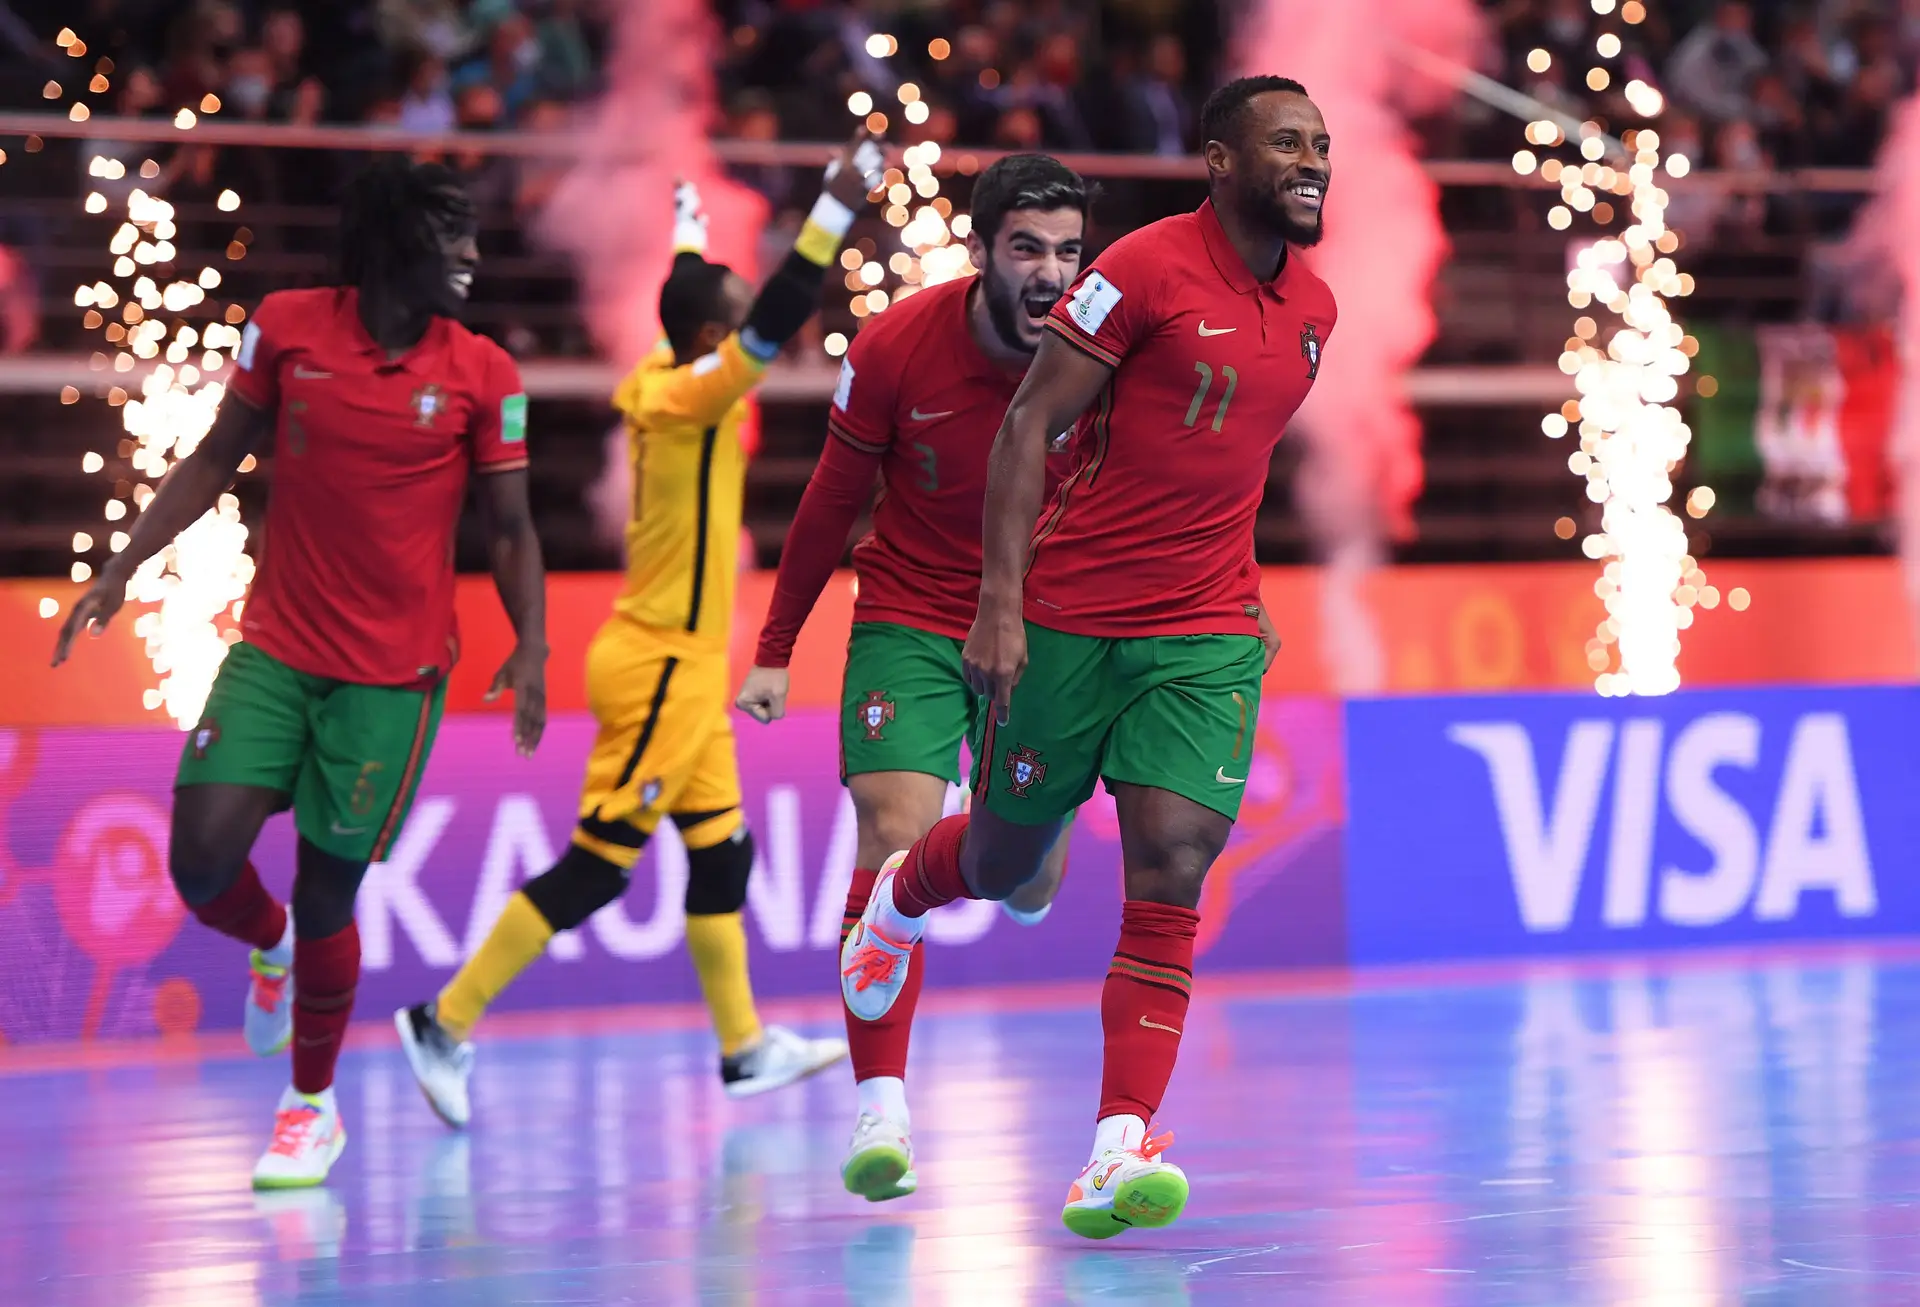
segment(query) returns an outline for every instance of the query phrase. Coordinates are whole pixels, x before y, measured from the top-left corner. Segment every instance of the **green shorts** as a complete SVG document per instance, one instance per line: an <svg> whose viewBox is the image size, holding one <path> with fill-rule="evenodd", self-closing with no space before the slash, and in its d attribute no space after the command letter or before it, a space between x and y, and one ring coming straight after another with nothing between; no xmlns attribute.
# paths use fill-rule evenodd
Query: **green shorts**
<svg viewBox="0 0 1920 1307"><path fill-rule="evenodd" d="M843 685L841 746L842 778L872 772L907 771L931 774L956 784L959 779L958 757L961 741L971 739L982 704L964 682L961 660L963 641L894 623L862 622L852 626Z"/></svg>
<svg viewBox="0 0 1920 1307"><path fill-rule="evenodd" d="M176 788L202 784L238 784L276 789L289 795L298 834L327 853L351 862L380 861L396 840L412 801L441 717L447 687L444 680L430 690L364 686L301 673L251 645L233 645L221 667L198 726L188 735L176 777Z"/></svg>
<svg viewBox="0 0 1920 1307"><path fill-rule="evenodd" d="M1169 790L1231 818L1237 817L1252 755L1265 659L1262 642L1255 636L1198 635L1098 638L1063 633L1027 622L1028 666L1013 695L1008 725L997 726L983 713L984 742L975 752L987 765L975 768L974 799L1005 820L1032 826L1063 819L1092 795L1097 778Z"/></svg>

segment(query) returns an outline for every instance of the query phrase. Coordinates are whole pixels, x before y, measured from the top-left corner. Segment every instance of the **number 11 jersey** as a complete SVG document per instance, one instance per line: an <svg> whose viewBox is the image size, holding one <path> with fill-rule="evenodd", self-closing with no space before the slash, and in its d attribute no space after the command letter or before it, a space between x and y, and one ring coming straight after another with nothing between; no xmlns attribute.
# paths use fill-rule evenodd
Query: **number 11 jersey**
<svg viewBox="0 0 1920 1307"><path fill-rule="evenodd" d="M1095 637L1197 634L1258 634L1259 577L1253 562L1253 529L1274 446L1311 388L1337 316L1332 293L1292 249L1272 282L1259 282L1229 242L1209 201L1195 212L1159 221L1115 241L1056 305L1046 324L1062 341L1115 369L1109 383L1074 428L1070 476L1059 486L1034 533L1025 587L1026 618L1049 629Z"/></svg>

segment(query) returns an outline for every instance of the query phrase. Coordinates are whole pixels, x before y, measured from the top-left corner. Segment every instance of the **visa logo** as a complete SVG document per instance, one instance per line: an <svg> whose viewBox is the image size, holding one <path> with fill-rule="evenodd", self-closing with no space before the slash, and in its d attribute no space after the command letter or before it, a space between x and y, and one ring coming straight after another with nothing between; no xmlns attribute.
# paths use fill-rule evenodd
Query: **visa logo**
<svg viewBox="0 0 1920 1307"><path fill-rule="evenodd" d="M1761 723L1743 712L1721 712L1694 718L1669 738L1659 719L1579 720L1568 729L1551 787L1545 786L1531 734L1515 722L1458 723L1447 728L1447 738L1478 756L1485 764L1522 922L1533 934L1565 931L1572 921L1611 777L1612 808L1604 814L1606 829L1602 918L1607 928L1628 929L1645 924L1650 911L1671 925L1707 928L1749 911L1757 922L1788 922L1808 892L1829 894L1841 917L1870 918L1879 906L1846 719L1840 713L1810 712L1794 720L1770 811L1751 811L1720 782L1726 772L1758 769L1763 747ZM1656 858L1656 836L1663 814L1698 844L1680 857Z"/></svg>

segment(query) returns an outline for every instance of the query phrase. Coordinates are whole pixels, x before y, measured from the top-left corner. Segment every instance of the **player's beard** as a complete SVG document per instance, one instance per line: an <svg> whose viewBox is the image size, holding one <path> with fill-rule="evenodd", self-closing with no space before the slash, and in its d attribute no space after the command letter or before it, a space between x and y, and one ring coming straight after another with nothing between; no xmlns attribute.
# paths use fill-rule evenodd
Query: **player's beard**
<svg viewBox="0 0 1920 1307"><path fill-rule="evenodd" d="M1324 235L1323 214L1315 211L1308 220L1299 217L1289 208L1283 186L1259 197L1256 203L1258 212L1254 215L1261 225L1279 233L1289 244L1301 247L1311 247L1318 244ZM1287 185L1293 184L1290 178Z"/></svg>
<svg viewBox="0 0 1920 1307"><path fill-rule="evenodd" d="M995 334L1007 349L1031 355L1038 349L1038 334L1030 342L1022 330L1026 316L1024 302L1027 298L1057 300L1065 288L1029 285L1008 287L999 275L994 258L989 254L982 278L989 319Z"/></svg>

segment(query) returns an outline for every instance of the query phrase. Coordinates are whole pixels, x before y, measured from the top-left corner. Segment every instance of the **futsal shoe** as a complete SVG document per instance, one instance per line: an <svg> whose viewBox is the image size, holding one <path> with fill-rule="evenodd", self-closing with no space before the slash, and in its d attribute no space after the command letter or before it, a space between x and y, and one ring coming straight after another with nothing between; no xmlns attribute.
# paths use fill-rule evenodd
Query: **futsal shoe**
<svg viewBox="0 0 1920 1307"><path fill-rule="evenodd" d="M284 1051L292 1040L293 980L289 966L271 961L266 953L255 949L249 955L250 983L244 1009L243 1032L248 1047L256 1056L269 1057Z"/></svg>
<svg viewBox="0 0 1920 1307"><path fill-rule="evenodd" d="M916 938L895 939L884 933L877 923L882 919L883 906L892 904L892 886L908 853L896 852L884 862L862 914L843 943L840 959L843 997L849 1011L860 1020L873 1021L885 1016L897 999L907 978L911 954Z"/></svg>
<svg viewBox="0 0 1920 1307"><path fill-rule="evenodd" d="M721 1074L725 1091L730 1097L745 1098L776 1090L813 1075L845 1058L849 1052L847 1042L837 1038L808 1039L782 1026L768 1026L754 1046L721 1060Z"/></svg>
<svg viewBox="0 0 1920 1307"><path fill-rule="evenodd" d="M848 1192L872 1202L879 1202L910 1195L917 1189L917 1177L913 1169L913 1152L909 1133L896 1123L874 1112L862 1112L857 1121L841 1171L843 1183Z"/></svg>
<svg viewBox="0 0 1920 1307"><path fill-rule="evenodd" d="M1069 1231L1089 1239L1108 1239L1128 1228L1157 1228L1172 1224L1180 1216L1189 1196L1188 1179L1180 1168L1158 1157L1174 1140L1171 1132L1155 1137L1150 1132L1137 1149L1109 1149L1089 1163L1072 1185L1061 1216Z"/></svg>
<svg viewBox="0 0 1920 1307"><path fill-rule="evenodd" d="M471 1042L457 1040L437 1022L431 1005L423 1004L398 1010L394 1015L395 1025L415 1078L432 1110L450 1127L463 1130L469 1123L471 1114L469 1082L474 1062L474 1048Z"/></svg>
<svg viewBox="0 0 1920 1307"><path fill-rule="evenodd" d="M290 1086L283 1093L276 1112L272 1142L255 1166L252 1183L255 1189L294 1189L318 1186L325 1181L331 1167L344 1150L346 1137L331 1087L317 1095L302 1094Z"/></svg>

